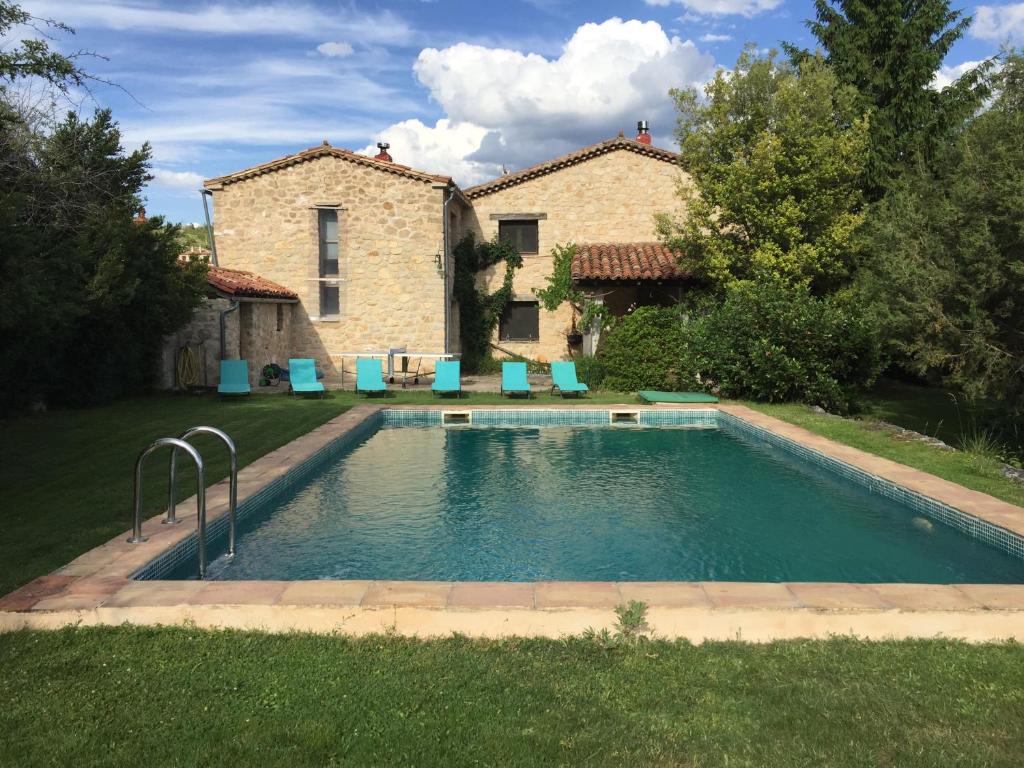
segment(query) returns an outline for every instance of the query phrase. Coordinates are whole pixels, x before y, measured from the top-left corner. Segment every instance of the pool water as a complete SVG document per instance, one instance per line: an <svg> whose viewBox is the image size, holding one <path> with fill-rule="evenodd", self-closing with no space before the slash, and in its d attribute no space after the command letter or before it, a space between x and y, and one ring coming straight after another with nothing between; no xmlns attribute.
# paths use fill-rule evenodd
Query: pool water
<svg viewBox="0 0 1024 768"><path fill-rule="evenodd" d="M313 478L289 490L269 508L253 512L241 521L237 556L212 563L210 578L285 580L317 579L658 581L665 580L975 583L1020 582L1024 577L1024 562L937 522L930 522L910 508L760 440L727 429L570 427L516 428L444 428L436 427L383 427L325 465ZM194 562L181 565L172 577L193 578Z"/></svg>

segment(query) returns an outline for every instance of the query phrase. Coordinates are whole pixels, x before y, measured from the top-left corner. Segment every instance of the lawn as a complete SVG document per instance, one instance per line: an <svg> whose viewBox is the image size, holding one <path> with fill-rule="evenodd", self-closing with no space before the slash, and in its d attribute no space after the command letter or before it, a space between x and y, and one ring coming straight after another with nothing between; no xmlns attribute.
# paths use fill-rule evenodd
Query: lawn
<svg viewBox="0 0 1024 768"><path fill-rule="evenodd" d="M336 399L293 400L286 397L255 397L242 400L219 400L212 396L169 395L127 400L105 407L31 415L2 424L8 450L0 466L0 488L4 488L3 534L0 538L0 595L51 571L130 527L134 460L142 449L157 437L176 436L193 425L211 425L222 429L234 438L242 466L343 412L349 404ZM147 465L146 508L155 513L166 501L167 454L153 456ZM225 449L214 437L197 436L194 443L201 448L207 467L208 484L227 476L228 461ZM194 475L187 459L180 462L182 496L194 493Z"/></svg>
<svg viewBox="0 0 1024 768"><path fill-rule="evenodd" d="M58 411L22 417L2 424L10 450L0 464L0 486L6 494L0 543L0 595L51 571L130 527L132 468L138 452L155 438L180 434L185 428L202 423L222 428L236 440L242 466L368 398L349 392L330 392L325 399L296 399L279 395L223 400L210 395L166 395L127 400L110 406L76 411ZM946 453L926 445L893 440L890 432L865 423L818 414L801 405L749 405L828 437L938 475L1024 507L1024 487L1001 476L998 462L960 453ZM147 475L145 506L152 514L162 508L166 493L166 454L153 456ZM216 439L200 435L196 440L206 460L209 484L227 475L227 456ZM544 392L529 400L510 400L497 394L469 393L462 400L445 399L445 403L545 406L561 400ZM424 404L441 402L426 392L398 392L369 401L381 404ZM634 394L598 392L583 402L591 404L637 402ZM194 477L186 461L181 462L180 496L190 495Z"/></svg>
<svg viewBox="0 0 1024 768"><path fill-rule="evenodd" d="M1009 480L1002 473L1002 462L995 459L957 451L944 451L924 443L897 439L893 430L868 421L841 418L815 412L801 404L761 404L747 403L750 407L834 440L901 463L1024 507L1024 485Z"/></svg>
<svg viewBox="0 0 1024 768"><path fill-rule="evenodd" d="M1014 644L977 646L941 641L866 643L845 639L767 644L709 643L700 646L665 642L607 648L587 639L478 641L456 638L426 642L386 636L362 638L122 627L0 634L0 764L23 767L49 765L189 766L211 763L260 766L485 765L801 766L1019 766L1024 747L1024 647Z"/></svg>
<svg viewBox="0 0 1024 768"><path fill-rule="evenodd" d="M960 446L964 440L986 432L1006 443L1009 448L1018 452L1024 451L1024 435L1014 435L1005 429L998 429L1001 412L995 403L982 400L971 400L940 388L922 386L891 380L882 380L860 399L863 417L883 420L940 439L954 446Z"/></svg>
<svg viewBox="0 0 1024 768"><path fill-rule="evenodd" d="M194 765L214 761L247 765L440 765L935 766L1017 766L1024 748L1024 648L1016 644L976 646L944 641L867 643L846 639L768 644L710 643L701 646L664 642L608 648L590 640L412 640L389 636L365 638L123 627L0 634L0 765ZM331 393L323 400L266 396L224 401L208 396L164 396L131 400L102 408L27 416L3 425L11 450L0 465L0 484L8 495L0 547L0 594L49 571L128 528L133 458L150 440L205 422L234 435L243 465L364 400L349 393ZM761 410L819 433L1024 505L1024 489L997 475L997 464L893 439L890 432L859 422L818 414L800 405L756 405ZM226 474L227 461L218 442L202 442L212 483ZM155 461L146 503L154 512L164 503L164 466ZM398 392L383 403L431 403L430 394ZM633 402L633 396L601 392L590 403ZM498 395L472 395L465 403L501 403ZM546 395L520 404L549 405Z"/></svg>

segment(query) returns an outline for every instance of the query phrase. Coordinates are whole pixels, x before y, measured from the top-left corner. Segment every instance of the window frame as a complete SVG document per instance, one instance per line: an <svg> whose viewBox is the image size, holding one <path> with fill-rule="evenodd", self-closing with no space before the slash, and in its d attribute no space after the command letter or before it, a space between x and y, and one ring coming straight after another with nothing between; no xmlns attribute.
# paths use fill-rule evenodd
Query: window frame
<svg viewBox="0 0 1024 768"><path fill-rule="evenodd" d="M340 287L340 261L341 219L338 208L325 208L317 208L318 248L318 318L336 318L341 316ZM335 232L333 239L327 237L327 225L333 220ZM335 245L335 259L326 258L330 245ZM334 312L325 310L333 292ZM334 271L329 273L327 265L333 261Z"/></svg>
<svg viewBox="0 0 1024 768"><path fill-rule="evenodd" d="M499 319L498 336L500 342L514 342L535 343L540 341L540 304L538 300L534 299L528 299L526 300L513 300L508 302ZM507 321L506 318L509 314L509 310L515 306L526 307L532 307L535 312L532 324L536 331L536 336L511 336L506 334Z"/></svg>
<svg viewBox="0 0 1024 768"><path fill-rule="evenodd" d="M505 240L502 233L503 228L507 230L511 229L521 232L532 224L535 243L534 250L527 250L519 248L519 243L522 239L521 236L513 240L506 242L511 242L517 249L521 255L539 255L539 218L507 218L498 220L498 236L499 240Z"/></svg>

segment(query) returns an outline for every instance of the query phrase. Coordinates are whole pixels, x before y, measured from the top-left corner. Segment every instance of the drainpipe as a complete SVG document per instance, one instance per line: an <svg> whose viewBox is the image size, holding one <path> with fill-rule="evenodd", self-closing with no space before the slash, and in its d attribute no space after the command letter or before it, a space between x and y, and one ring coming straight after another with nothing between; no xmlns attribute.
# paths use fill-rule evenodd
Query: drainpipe
<svg viewBox="0 0 1024 768"><path fill-rule="evenodd" d="M212 191L204 188L199 190L203 203L208 239L209 248L211 253L211 263L214 267L219 266L218 261L208 202L207 197L212 198ZM223 337L222 339L222 360L223 358Z"/></svg>
<svg viewBox="0 0 1024 768"><path fill-rule="evenodd" d="M226 360L226 316L239 309L239 302L234 299L227 309L220 312L219 317L219 360Z"/></svg>
<svg viewBox="0 0 1024 768"><path fill-rule="evenodd" d="M449 275L450 241L448 208L455 195L455 189L453 186L443 204L442 212L443 218L443 246L444 250L443 259L444 301L444 352L448 354L450 345L450 296Z"/></svg>

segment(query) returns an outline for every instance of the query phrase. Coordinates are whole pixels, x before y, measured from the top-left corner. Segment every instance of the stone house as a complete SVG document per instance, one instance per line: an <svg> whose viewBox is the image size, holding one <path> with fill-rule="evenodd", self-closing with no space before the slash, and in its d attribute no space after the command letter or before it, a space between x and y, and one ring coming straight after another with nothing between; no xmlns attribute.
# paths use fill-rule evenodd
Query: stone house
<svg viewBox="0 0 1024 768"><path fill-rule="evenodd" d="M677 267L677 259L655 240L655 213L684 214L677 190L682 175L676 153L652 146L644 125L635 139L621 136L462 191L450 177L421 172L395 162L384 143L374 158L324 144L204 183L214 203L216 256L221 267L248 271L289 290L297 298L290 317L288 340L281 350L253 349L253 368L294 356L315 358L331 379L338 375L343 353L379 352L398 347L426 353L459 352L458 309L452 298L452 250L467 232L485 240L497 235L512 240L524 256L524 267L515 274L514 297L493 339L500 349L540 360L564 359L570 352L565 334L574 325L570 307L549 313L539 308L534 293L551 269L551 250L556 244L579 243L573 278L620 312L632 303L664 300L677 294L688 276ZM492 290L501 281L501 270L492 267L479 275L480 284Z"/></svg>
<svg viewBox="0 0 1024 768"><path fill-rule="evenodd" d="M208 288L206 297L187 325L165 339L160 360L159 385L165 389L193 386L214 387L219 383L219 359L245 359L250 361L250 386L258 385L261 367L268 362L286 363L291 351L292 324L299 297L293 291L248 271L210 266L207 275ZM208 260L209 250L192 248L181 257Z"/></svg>

